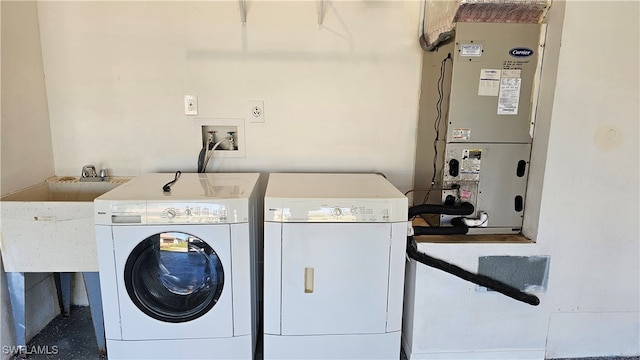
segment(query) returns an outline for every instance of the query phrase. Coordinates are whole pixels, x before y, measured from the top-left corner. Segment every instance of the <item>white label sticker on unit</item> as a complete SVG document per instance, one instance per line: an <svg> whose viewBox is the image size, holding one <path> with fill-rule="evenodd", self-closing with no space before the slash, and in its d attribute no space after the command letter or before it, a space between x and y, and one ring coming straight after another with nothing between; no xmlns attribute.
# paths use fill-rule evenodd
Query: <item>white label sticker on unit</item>
<svg viewBox="0 0 640 360"><path fill-rule="evenodd" d="M521 77L521 69L505 69L503 70L502 71L502 77L506 77L519 78Z"/></svg>
<svg viewBox="0 0 640 360"><path fill-rule="evenodd" d="M463 56L469 56L478 57L482 55L482 45L480 44L461 44L460 51L460 55Z"/></svg>
<svg viewBox="0 0 640 360"><path fill-rule="evenodd" d="M518 115L518 110L519 99L521 84L521 78L507 78L503 77L500 82L500 90L499 94L497 114L500 115Z"/></svg>
<svg viewBox="0 0 640 360"><path fill-rule="evenodd" d="M461 166L460 173L460 179L464 181L478 181L480 176L481 159L482 151L481 149L463 149Z"/></svg>
<svg viewBox="0 0 640 360"><path fill-rule="evenodd" d="M470 138L470 129L456 128L458 129L453 129L452 138L452 139L457 140L469 140Z"/></svg>
<svg viewBox="0 0 640 360"><path fill-rule="evenodd" d="M480 79L478 89L478 96L498 96L500 87L501 69L481 69L480 74Z"/></svg>

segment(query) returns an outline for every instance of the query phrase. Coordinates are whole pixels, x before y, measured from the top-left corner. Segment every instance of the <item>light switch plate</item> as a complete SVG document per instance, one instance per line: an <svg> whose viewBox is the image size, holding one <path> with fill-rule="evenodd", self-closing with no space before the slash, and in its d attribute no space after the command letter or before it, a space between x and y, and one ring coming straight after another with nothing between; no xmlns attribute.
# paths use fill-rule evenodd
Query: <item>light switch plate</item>
<svg viewBox="0 0 640 360"><path fill-rule="evenodd" d="M198 115L198 107L197 96L195 95L185 95L184 98L184 107L185 115Z"/></svg>

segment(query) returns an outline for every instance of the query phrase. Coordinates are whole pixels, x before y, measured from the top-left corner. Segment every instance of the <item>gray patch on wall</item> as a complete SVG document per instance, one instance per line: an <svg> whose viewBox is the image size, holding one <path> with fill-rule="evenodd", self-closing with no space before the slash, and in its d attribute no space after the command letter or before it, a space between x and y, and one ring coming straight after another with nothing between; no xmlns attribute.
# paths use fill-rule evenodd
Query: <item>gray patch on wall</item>
<svg viewBox="0 0 640 360"><path fill-rule="evenodd" d="M484 256L479 258L478 273L492 278L505 283L522 291L536 291L541 292L546 291L547 286L550 256Z"/></svg>

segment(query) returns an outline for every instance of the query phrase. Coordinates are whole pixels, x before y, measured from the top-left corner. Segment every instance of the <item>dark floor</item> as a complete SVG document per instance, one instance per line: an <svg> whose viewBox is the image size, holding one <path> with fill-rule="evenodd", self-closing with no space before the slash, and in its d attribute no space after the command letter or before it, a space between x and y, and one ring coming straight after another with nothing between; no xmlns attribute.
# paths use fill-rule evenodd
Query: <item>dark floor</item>
<svg viewBox="0 0 640 360"><path fill-rule="evenodd" d="M74 306L71 309L69 317L59 316L53 320L27 344L28 359L39 360L51 359L88 360L93 360L106 359L106 357L99 355L89 307Z"/></svg>
<svg viewBox="0 0 640 360"><path fill-rule="evenodd" d="M68 317L58 316L27 344L28 359L35 360L106 360L106 357L100 356L96 342L89 307L78 307L76 306L71 308L71 315ZM581 360L640 360L640 357L593 357L591 358L581 358ZM406 360L406 355L402 352L400 356L400 360ZM262 359L261 351L258 350L257 355L258 360ZM556 360L570 360L568 359L553 359Z"/></svg>

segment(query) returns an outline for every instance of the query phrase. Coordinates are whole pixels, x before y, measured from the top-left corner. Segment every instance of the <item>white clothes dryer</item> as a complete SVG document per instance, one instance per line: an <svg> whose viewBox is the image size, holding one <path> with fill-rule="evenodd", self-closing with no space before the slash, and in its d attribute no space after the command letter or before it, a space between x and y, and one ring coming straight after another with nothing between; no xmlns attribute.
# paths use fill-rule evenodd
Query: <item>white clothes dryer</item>
<svg viewBox="0 0 640 360"><path fill-rule="evenodd" d="M399 359L400 349L408 204L407 198L382 176L375 174L270 174L265 197L264 254L264 359Z"/></svg>
<svg viewBox="0 0 640 360"><path fill-rule="evenodd" d="M257 265L261 246L258 234L260 200L258 194L259 174L190 174L184 173L170 187L170 191L163 191L163 186L175 178L173 174L143 174L94 200L97 249L105 325L106 342L109 359L250 359L254 357L257 340L258 306L260 270Z"/></svg>

